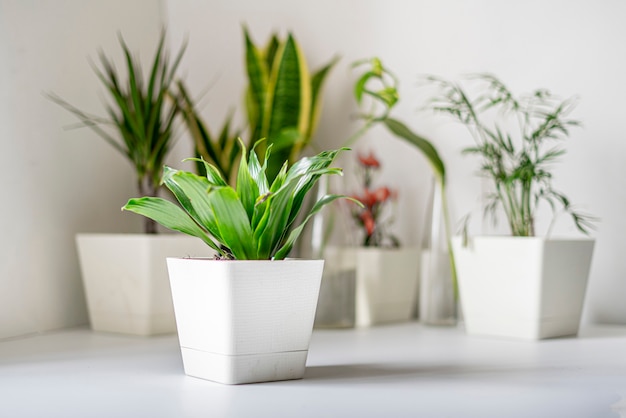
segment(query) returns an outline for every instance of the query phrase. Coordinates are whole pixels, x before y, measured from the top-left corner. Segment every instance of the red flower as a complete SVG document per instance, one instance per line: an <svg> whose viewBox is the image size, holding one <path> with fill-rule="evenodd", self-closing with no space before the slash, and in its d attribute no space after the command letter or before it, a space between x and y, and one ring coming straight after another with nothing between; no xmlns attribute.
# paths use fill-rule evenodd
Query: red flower
<svg viewBox="0 0 626 418"><path fill-rule="evenodd" d="M361 196L350 196L353 198L361 202L368 209L373 207L377 202L377 197L375 193L373 193L367 189L365 189L363 195Z"/></svg>
<svg viewBox="0 0 626 418"><path fill-rule="evenodd" d="M369 156L365 156L360 154L358 156L359 162L365 167L375 168L379 168L380 167L380 163L376 158L373 153L371 150Z"/></svg>
<svg viewBox="0 0 626 418"><path fill-rule="evenodd" d="M365 210L360 214L360 218L365 228L367 235L370 236L373 234L375 226L375 222L373 218L372 213L370 210Z"/></svg>
<svg viewBox="0 0 626 418"><path fill-rule="evenodd" d="M387 187L381 187L376 190L373 193L377 202L383 203L384 202L390 198L392 194L391 190Z"/></svg>

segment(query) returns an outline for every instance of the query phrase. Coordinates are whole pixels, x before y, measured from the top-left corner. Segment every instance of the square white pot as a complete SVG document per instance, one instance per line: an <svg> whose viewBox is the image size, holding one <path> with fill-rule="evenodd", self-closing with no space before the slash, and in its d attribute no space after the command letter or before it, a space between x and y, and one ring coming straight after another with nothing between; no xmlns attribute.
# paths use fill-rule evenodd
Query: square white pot
<svg viewBox="0 0 626 418"><path fill-rule="evenodd" d="M419 282L419 249L410 247L395 249L368 247L354 248L354 258L356 265L356 313L355 322L357 327L364 327L378 324L407 321L411 319L417 300L417 293Z"/></svg>
<svg viewBox="0 0 626 418"><path fill-rule="evenodd" d="M325 328L335 328L351 326L364 327L387 323L409 321L416 307L419 281L419 249L410 247L404 248L350 247L330 247L325 250L324 257L327 261L318 308L316 327Z"/></svg>
<svg viewBox="0 0 626 418"><path fill-rule="evenodd" d="M93 330L145 336L176 332L176 327L167 273L166 256L212 256L212 250L198 238L177 234L161 234L157 235L137 234L78 234L76 238L80 264L91 326Z"/></svg>
<svg viewBox="0 0 626 418"><path fill-rule="evenodd" d="M574 335L578 332L595 240L587 239L545 239L537 237L471 237L467 247L463 246L460 237L453 240L462 306L466 329L469 334L500 336L534 340L553 337Z"/></svg>
<svg viewBox="0 0 626 418"><path fill-rule="evenodd" d="M192 376L227 384L236 384L282 380L299 379L303 377L312 330L324 262L320 260L238 261L168 258L168 267L179 338L185 373Z"/></svg>

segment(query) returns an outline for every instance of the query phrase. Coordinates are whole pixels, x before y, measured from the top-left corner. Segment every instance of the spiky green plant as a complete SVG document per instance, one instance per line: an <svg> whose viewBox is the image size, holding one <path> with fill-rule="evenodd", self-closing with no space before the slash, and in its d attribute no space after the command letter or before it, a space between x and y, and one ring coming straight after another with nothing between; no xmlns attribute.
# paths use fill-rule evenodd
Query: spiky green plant
<svg viewBox="0 0 626 418"><path fill-rule="evenodd" d="M161 177L161 168L171 147L173 136L173 123L178 112L178 106L170 97L170 88L186 46L182 46L172 62L165 49L165 33L162 33L152 63L150 73L144 76L139 59L131 53L121 34L119 39L124 55L127 76L125 80L119 75L112 60L101 51L99 55L101 68L93 64L93 69L105 88L110 100L106 105L108 117L95 116L81 110L53 93L47 94L48 98L75 115L80 121L82 126L90 128L133 164L136 174L137 188L141 195L157 196ZM156 233L156 224L147 218L144 227L145 233ZM107 128L112 127L113 131Z"/></svg>
<svg viewBox="0 0 626 418"><path fill-rule="evenodd" d="M240 151L237 141L240 135L240 131L232 126L233 112L228 115L218 135L214 136L205 122L201 117L196 105L187 90L182 81L178 81L178 97L181 114L187 128L193 140L194 146L195 156L199 159L196 163L197 174L206 175L205 166L201 159L214 165L224 176L225 181L230 185L234 180L234 172Z"/></svg>
<svg viewBox="0 0 626 418"><path fill-rule="evenodd" d="M325 79L338 59L333 59L327 64L311 74L300 46L290 32L283 41L274 33L265 48L256 47L247 30L244 26L246 72L248 79L248 86L246 94L246 106L250 138L266 138L266 142L260 146L259 150L261 156L266 146L273 146L273 153L268 165L268 179L272 179L278 174L284 161L288 160L290 165L300 157L302 150L310 143L320 116L322 90Z"/></svg>
<svg viewBox="0 0 626 418"><path fill-rule="evenodd" d="M488 74L477 74L469 77L481 87L480 92L473 97L458 84L438 77L427 78L440 92L430 100L428 107L436 112L447 114L467 127L475 141L475 145L464 149L464 153L478 155L481 159L481 174L491 179L496 190L488 196L484 214L491 215L495 222L498 207L503 208L512 236L534 236L536 213L540 202L546 201L557 216L559 208L570 214L577 228L587 234L593 225L593 218L574 210L568 198L553 187L550 166L566 151L557 144L568 137L570 128L579 126L580 122L569 116L575 105L574 98L560 100L543 88L518 98L495 76ZM512 125L518 131L506 132Z"/></svg>
<svg viewBox="0 0 626 418"><path fill-rule="evenodd" d="M240 141L242 152L236 179L236 188L229 186L214 165L203 161L208 176L202 177L190 172L176 170L168 167L164 169L163 182L176 197L179 205L157 197L146 197L131 199L122 209L137 213L154 220L164 226L199 238L219 254L220 258L242 260L283 259L288 255L307 222L325 205L344 196L329 194L319 199L308 212L300 224L296 225L306 195L322 175L341 174L341 169L329 167L341 149L323 152L313 157L302 158L289 168L286 161L276 178L270 184L266 174L271 147L267 148L262 166L253 149L248 155L244 142Z"/></svg>

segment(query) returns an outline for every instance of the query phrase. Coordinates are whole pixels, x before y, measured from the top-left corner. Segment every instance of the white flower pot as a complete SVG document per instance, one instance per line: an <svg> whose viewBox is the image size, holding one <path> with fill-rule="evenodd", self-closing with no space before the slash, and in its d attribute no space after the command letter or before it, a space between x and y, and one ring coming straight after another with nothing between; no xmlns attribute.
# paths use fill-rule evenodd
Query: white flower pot
<svg viewBox="0 0 626 418"><path fill-rule="evenodd" d="M384 323L410 321L417 301L417 291L419 283L419 249L410 247L397 249L377 248L362 248L354 248L356 267L356 326L363 327Z"/></svg>
<svg viewBox="0 0 626 418"><path fill-rule="evenodd" d="M594 241L590 239L546 239L535 237L475 237L470 240L466 248L459 237L453 240L462 306L466 329L469 334L500 336L534 340L553 337L575 335L578 331L594 245Z"/></svg>
<svg viewBox="0 0 626 418"><path fill-rule="evenodd" d="M236 384L282 380L299 379L303 377L313 325L324 260L242 261L169 258L167 260L179 338L185 373L192 376L227 384Z"/></svg>
<svg viewBox="0 0 626 418"><path fill-rule="evenodd" d="M91 326L93 330L147 336L157 334L176 332L176 327L167 273L166 256L211 256L212 250L198 238L177 234L161 234L157 235L137 234L78 234L76 238L80 264Z"/></svg>
<svg viewBox="0 0 626 418"><path fill-rule="evenodd" d="M330 247L325 250L324 256L328 261L322 284L315 327L321 328L355 326L364 327L393 322L410 321L417 302L417 292L419 281L419 248L406 248L396 249L372 247Z"/></svg>

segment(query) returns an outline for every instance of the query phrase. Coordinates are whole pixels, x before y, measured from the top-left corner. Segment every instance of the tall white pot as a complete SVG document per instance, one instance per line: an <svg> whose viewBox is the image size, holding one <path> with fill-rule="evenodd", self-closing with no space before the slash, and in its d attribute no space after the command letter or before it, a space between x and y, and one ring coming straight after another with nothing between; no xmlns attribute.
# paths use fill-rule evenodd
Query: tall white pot
<svg viewBox="0 0 626 418"><path fill-rule="evenodd" d="M465 247L460 238L455 238L453 244L458 272L459 288L466 330L470 334L500 336L534 340L553 337L574 335L578 332L595 240L587 239L545 239L537 237L494 237L473 237Z"/></svg>
<svg viewBox="0 0 626 418"><path fill-rule="evenodd" d="M92 330L145 336L176 332L176 327L167 273L166 256L210 256L212 252L207 245L197 238L179 234L161 234L157 235L137 234L77 234L76 239L81 270Z"/></svg>
<svg viewBox="0 0 626 418"><path fill-rule="evenodd" d="M185 373L192 376L227 384L237 384L280 380L301 379L304 374L323 268L324 260L238 261L168 258L168 267L179 338Z"/></svg>

